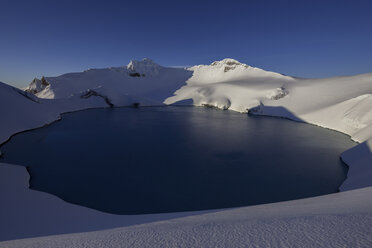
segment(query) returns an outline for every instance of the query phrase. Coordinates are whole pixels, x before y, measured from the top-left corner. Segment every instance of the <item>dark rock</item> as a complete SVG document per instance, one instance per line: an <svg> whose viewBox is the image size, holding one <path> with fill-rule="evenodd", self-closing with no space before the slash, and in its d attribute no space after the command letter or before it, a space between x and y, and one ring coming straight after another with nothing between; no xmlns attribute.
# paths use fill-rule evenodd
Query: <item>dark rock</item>
<svg viewBox="0 0 372 248"><path fill-rule="evenodd" d="M141 77L141 75L139 73L135 72L131 73L129 73L129 76L134 77Z"/></svg>

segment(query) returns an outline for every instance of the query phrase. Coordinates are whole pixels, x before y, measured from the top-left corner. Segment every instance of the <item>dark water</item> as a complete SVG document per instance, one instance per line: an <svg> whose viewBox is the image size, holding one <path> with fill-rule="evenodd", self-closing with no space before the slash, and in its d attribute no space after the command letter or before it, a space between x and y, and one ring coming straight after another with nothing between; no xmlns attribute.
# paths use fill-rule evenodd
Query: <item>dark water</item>
<svg viewBox="0 0 372 248"><path fill-rule="evenodd" d="M63 115L63 119L49 126L16 135L0 149L4 152L3 162L13 163L28 166L31 176L31 188L52 193L67 201L104 211L120 214L134 214L181 211L233 207L280 201L313 196L336 192L346 176L347 168L339 159L339 153L355 145L346 135L310 125L277 118L263 117L254 117L229 111L192 107L149 107L137 108L92 109Z"/></svg>

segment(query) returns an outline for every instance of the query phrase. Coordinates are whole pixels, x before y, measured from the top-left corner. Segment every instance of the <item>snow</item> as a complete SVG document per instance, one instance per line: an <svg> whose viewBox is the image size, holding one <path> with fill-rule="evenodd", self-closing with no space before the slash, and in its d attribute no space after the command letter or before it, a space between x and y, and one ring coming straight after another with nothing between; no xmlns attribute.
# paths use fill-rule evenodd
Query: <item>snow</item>
<svg viewBox="0 0 372 248"><path fill-rule="evenodd" d="M0 247L98 247L110 245L138 247L151 246L223 246L308 247L372 247L372 225L372 187L372 151L372 74L320 79L305 79L292 77L252 67L232 59L217 61L209 65L200 65L187 68L170 68L161 66L148 59L132 61L126 66L90 70L34 80L25 92L0 82L0 143L6 142L14 133L39 127L59 119L61 113L97 107L174 104L192 99L194 104L200 106L206 105L246 113L283 117L313 124L345 133L360 144L342 153L341 157L350 167L347 178L341 188L345 192L308 199L228 210L205 214L195 213L185 213L194 216L168 220L175 217L180 217L181 213L165 215L131 216L116 216L69 204L51 195L28 190L28 177L25 168L0 164L0 218L0 239L4 240L53 234L90 231L116 227L122 228L104 231L2 242ZM158 223L154 220L167 220ZM148 224L134 225L148 222L153 222Z"/></svg>
<svg viewBox="0 0 372 248"><path fill-rule="evenodd" d="M35 94L40 98L55 99L65 99L70 97L74 94L90 89L94 89L100 91L111 99L113 103L120 107L123 103L121 98L128 98L137 102L137 100L160 105L169 96L177 89L183 85L187 79L191 76L192 72L179 68L171 68L163 67L148 59L140 61L132 61L126 66L101 69L90 69L83 72L69 73L56 77L45 77L48 86L39 91ZM32 83L27 90L31 91L37 88L41 89L41 87L34 87Z"/></svg>

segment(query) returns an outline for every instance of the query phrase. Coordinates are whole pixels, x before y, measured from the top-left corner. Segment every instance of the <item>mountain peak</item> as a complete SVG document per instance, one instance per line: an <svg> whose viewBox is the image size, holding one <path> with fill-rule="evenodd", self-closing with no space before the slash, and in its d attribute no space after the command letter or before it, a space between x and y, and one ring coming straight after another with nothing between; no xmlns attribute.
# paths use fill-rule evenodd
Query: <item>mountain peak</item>
<svg viewBox="0 0 372 248"><path fill-rule="evenodd" d="M247 66L246 64L241 63L238 61L234 59L229 58L225 58L225 59L218 61L213 61L215 62L211 63L211 66L223 65L232 66L240 65Z"/></svg>
<svg viewBox="0 0 372 248"><path fill-rule="evenodd" d="M223 68L224 72L229 72L227 71L233 70L238 67L250 68L248 67L251 67L234 59L228 58L218 61L214 61L214 62L210 64L210 66L219 68Z"/></svg>
<svg viewBox="0 0 372 248"><path fill-rule="evenodd" d="M152 60L148 58L145 58L140 61L135 60L131 60L129 64L127 65L127 69L133 72L136 72L142 74L150 75L157 74L162 67L162 66L159 65Z"/></svg>

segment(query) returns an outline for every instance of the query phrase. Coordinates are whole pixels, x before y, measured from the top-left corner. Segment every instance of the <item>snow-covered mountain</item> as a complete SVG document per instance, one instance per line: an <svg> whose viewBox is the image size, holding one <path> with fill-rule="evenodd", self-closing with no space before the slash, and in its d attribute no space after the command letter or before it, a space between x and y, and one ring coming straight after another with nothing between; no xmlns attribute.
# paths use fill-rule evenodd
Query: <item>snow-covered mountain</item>
<svg viewBox="0 0 372 248"><path fill-rule="evenodd" d="M372 161L371 149L372 137L372 84L372 74L365 74L353 76L318 79L306 79L293 77L252 67L232 59L226 59L214 62L209 65L199 65L187 68L172 68L160 66L150 59L144 59L140 61L132 61L126 66L101 69L90 69L82 72L70 73L55 77L43 77L32 81L26 91L37 96L38 101L48 105L49 111L55 110L55 115L61 112L90 107L144 105L172 104L192 99L194 105L201 106L205 105L242 112L249 112L253 114L284 117L299 121L303 121L339 131L349 135L358 142L365 142L366 148L359 152L358 161ZM353 180L349 177L342 187L349 190L356 183L361 184L357 176ZM348 161L349 165L356 163L356 158L344 155L343 159ZM372 176L372 166L367 166L362 174ZM348 175L356 174L352 165ZM363 180L368 186L372 184Z"/></svg>
<svg viewBox="0 0 372 248"><path fill-rule="evenodd" d="M59 100L58 111L80 109L89 106L118 106L172 104L186 100L192 99L194 105L201 106L212 106L223 109L228 109L240 112L249 112L253 114L284 117L299 121L303 121L339 131L350 135L355 141L364 142L367 149L363 149L363 160L371 161L372 123L372 74L365 74L352 76L317 79L306 79L288 76L273 72L267 71L244 64L232 59L226 59L214 62L209 65L199 65L187 68L172 68L160 66L150 59L144 59L140 61L132 61L126 66L101 69L90 69L82 72L70 73L55 77L43 77L32 81L26 91L35 94L38 98ZM356 177L354 181L349 178L342 187L346 189L352 188L355 183L361 184ZM350 166L357 160L344 154L343 159L348 161ZM372 166L368 166L364 174L372 177ZM50 101L47 105L55 105L56 101ZM354 174L352 165L349 174Z"/></svg>
<svg viewBox="0 0 372 248"><path fill-rule="evenodd" d="M200 106L207 105L225 109L229 109L241 112L247 112L250 108L258 106L261 98L277 99L283 97L287 94L287 90L284 86L289 87L295 82L294 78L277 73L267 71L244 64L232 59L223 59L225 60L213 62L211 65L200 65L187 68L193 72L192 77L186 82L187 84L175 92L175 96L166 99L165 104L171 104L183 100L191 98L195 104Z"/></svg>
<svg viewBox="0 0 372 248"><path fill-rule="evenodd" d="M372 123L372 110L367 106L372 106L372 73L353 76L318 79L305 79L292 77L248 66L231 59L214 62L210 65L201 65L188 68L194 72L184 86L175 92L175 96L170 97L165 100L166 105L187 99L192 99L195 105L208 105L240 112L249 112L258 114L278 116L307 122L340 131L349 134L355 141L364 141L372 137L372 132L368 131Z"/></svg>
<svg viewBox="0 0 372 248"><path fill-rule="evenodd" d="M144 59L141 61L132 60L127 66L106 68L102 69L91 69L81 72L69 73L56 77L42 77L42 79L34 79L26 90L41 98L52 99L68 98L76 95L88 97L93 96L98 96L107 97L112 104L117 106L126 105L132 100L134 102L138 100L142 103L160 104L176 90L184 84L187 79L191 76L192 72L181 68L169 68L161 66L149 59ZM93 94L87 95L87 92L92 92Z"/></svg>
<svg viewBox="0 0 372 248"><path fill-rule="evenodd" d="M0 82L0 143L4 142L14 133L42 126L58 119L61 113L96 107L171 104L183 102L191 99L196 106L211 106L246 113L283 117L313 124L339 131L349 135L360 144L345 152L340 156L350 166L347 179L341 187L341 191L358 188L372 186L372 73L352 76L317 79L306 79L293 77L252 67L232 59L226 59L214 62L209 65L199 65L187 68L175 68L163 67L148 59L140 61L131 61L127 66L101 69L92 69L75 73L70 73L55 77L45 77L33 80L25 92ZM369 200L371 193L370 189L358 192L358 197L351 197L347 194L342 195L339 203L352 208L345 207L343 212L349 219L344 223L353 224L352 218L358 212L349 210L360 205L352 203L353 199L364 201L363 210L369 213L368 218L364 215L358 220L359 228L363 229L363 220L370 220ZM317 223L317 217L308 215L306 211L316 209L304 204L300 213L296 211L293 224L298 225L305 223ZM233 212L231 216L224 211L220 213L221 221L217 226L227 223L231 226L237 226L246 210ZM182 224L191 221L194 225L211 225L213 233L215 226L209 223L212 219L196 216L179 221L178 229L182 231ZM266 230L266 216L259 219L244 220L244 225L254 228L255 223ZM310 201L311 206L324 205L333 200L332 195ZM299 202L289 202L287 208L273 217L280 218L295 207ZM154 231L153 227L164 226L160 224L155 226L148 225L142 230L145 234ZM332 206L326 214L330 216L339 213L337 206ZM336 218L334 226L342 225L344 218ZM0 191L0 199L3 194L11 195L13 191L11 186L5 193ZM96 234L111 238L112 231ZM36 206L49 204L47 200L34 203ZM9 203L5 212L13 210L13 203ZM4 223L4 228L13 222L7 217L8 222ZM255 217L257 210L247 210ZM64 204L59 203L54 207L57 209ZM298 222L298 216L306 221ZM279 230L283 223L281 221L277 226ZM191 235L191 229L184 233ZM221 228L221 236L226 229ZM89 240L94 240L93 236L88 236ZM278 205L273 204L272 210ZM38 211L38 216L44 214ZM235 215L240 220L234 220ZM342 233L347 229L341 228ZM326 221L319 224L330 223ZM209 234L207 229L204 233Z"/></svg>

